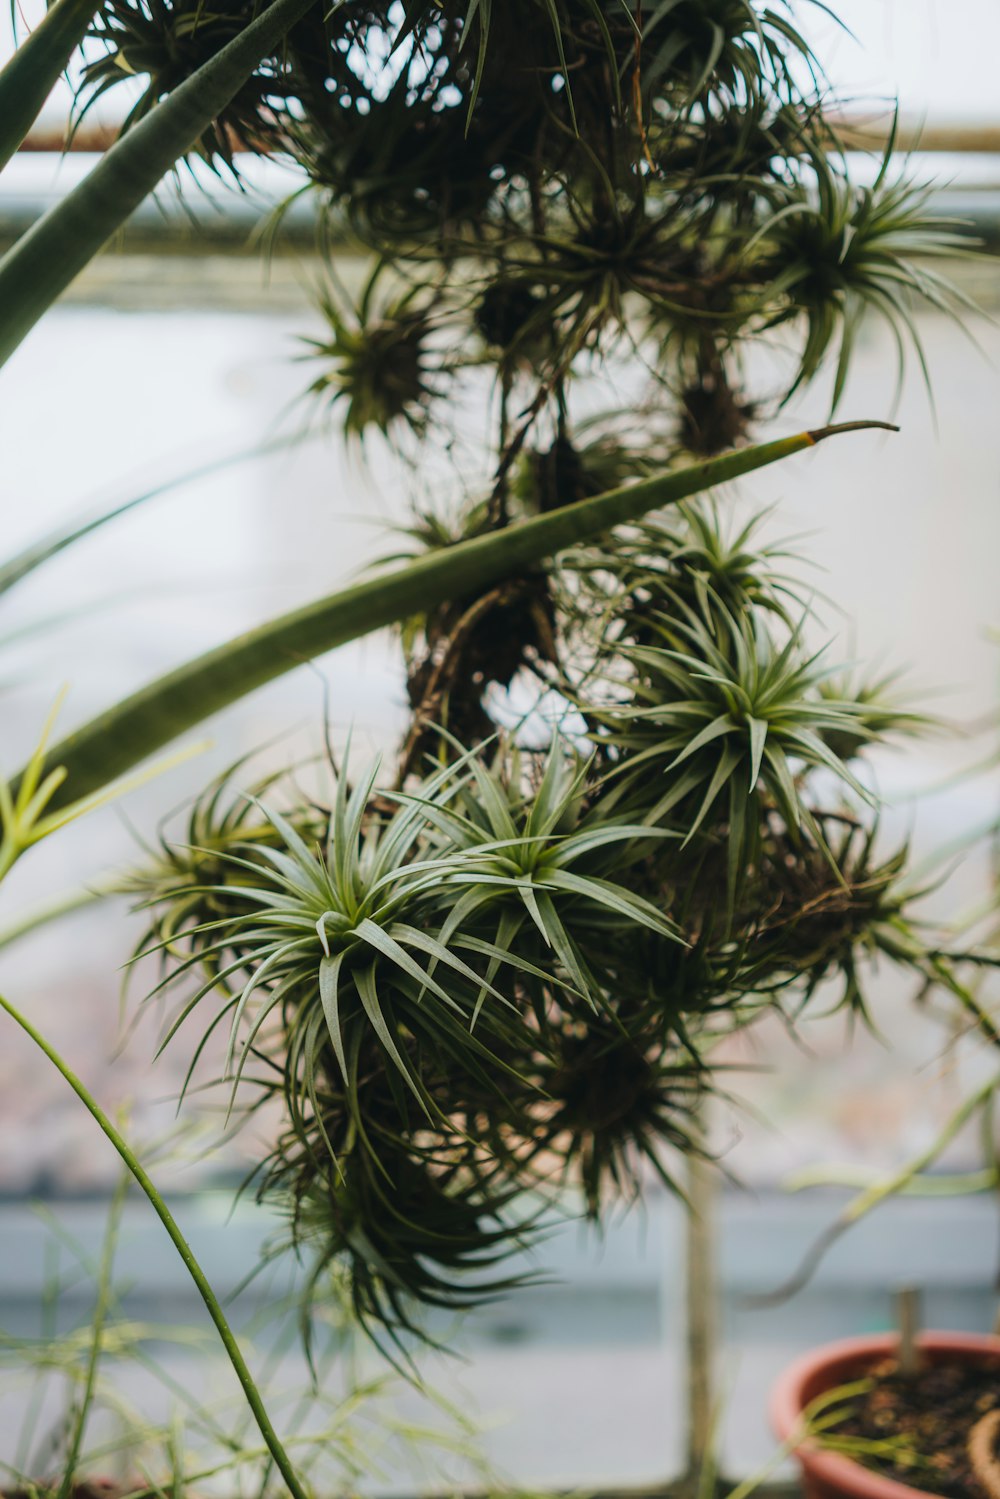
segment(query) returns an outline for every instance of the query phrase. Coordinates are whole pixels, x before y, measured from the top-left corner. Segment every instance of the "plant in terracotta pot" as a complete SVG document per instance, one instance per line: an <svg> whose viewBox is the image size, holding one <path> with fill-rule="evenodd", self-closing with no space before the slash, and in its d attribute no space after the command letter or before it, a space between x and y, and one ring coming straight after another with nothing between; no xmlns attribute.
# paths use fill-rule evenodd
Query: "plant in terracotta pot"
<svg viewBox="0 0 1000 1499"><path fill-rule="evenodd" d="M858 959L869 952L922 975L932 959L907 914L905 851L880 849L865 751L923 725L871 686L847 687L819 642L814 604L785 555L703 493L845 429L828 426L750 447L749 436L829 363L837 407L866 312L915 337L910 300L949 301L926 261L959 243L894 167L892 139L868 188L851 181L818 63L787 13L739 0L649 7L617 0L518 0L512 4L279 0L267 9L59 0L18 66L43 86L89 30L81 103L138 74L145 90L106 161L0 264L6 353L127 210L185 151L238 174L240 149L292 161L316 201L325 257L345 224L373 261L361 298L351 303L331 263L311 351L313 394L353 438L389 444L414 482L435 450L453 459L450 507L415 509L401 560L183 666L71 733L0 793L8 862L147 755L284 670L382 626L397 625L411 717L394 764L329 750L318 789L306 795L292 769L256 785L244 765L208 788L156 859L126 882L150 920L138 955L164 965L154 992L176 997L165 1040L198 1061L213 1034L229 1034L224 1080L247 1113L276 1100L280 1123L254 1174L259 1195L284 1215L288 1244L311 1255L314 1300L345 1287L355 1316L396 1359L409 1358L428 1308L463 1308L500 1293L543 1212L600 1213L653 1178L682 1193L686 1161L707 1155L702 1104L724 1085L717 1042L776 1007L792 1018L827 976L844 975L847 1005L863 1011ZM50 1056L127 1162L195 1279L283 1482L300 1499L304 1481L273 1425L217 1299L136 1153L32 1023L5 999L2 1007ZM745 390L743 353L780 329L783 374L766 393ZM487 453L468 460L467 412L478 401Z"/></svg>
<svg viewBox="0 0 1000 1499"><path fill-rule="evenodd" d="M772 1391L771 1414L776 1434L796 1451L807 1492L819 1499L913 1499L917 1493L992 1499L997 1490L997 1439L1000 1422L1000 1338L985 1334L929 1332L916 1339L914 1368L905 1370L898 1334L878 1334L844 1340L807 1354L788 1369ZM811 1427L806 1414L818 1397L826 1397L821 1431Z"/></svg>
<svg viewBox="0 0 1000 1499"><path fill-rule="evenodd" d="M780 1438L796 1451L809 1492L894 1499L917 1492L981 1499L998 1493L1000 1432L1000 1338L997 1331L918 1330L920 1298L915 1288L897 1292L898 1332L872 1334L824 1345L803 1355L780 1378L771 1395L772 1424ZM951 933L951 951L927 941L919 998L955 1001L940 1013L949 1021L951 1065L957 1069L956 1051L965 1050L981 1075L986 1048L985 1079L961 1102L920 1155L888 1175L869 1180L841 1211L812 1248L791 1283L777 1297L801 1290L833 1242L898 1193L950 1200L963 1193L995 1192L998 1180L994 1118L999 1079L988 1061L998 1041L990 979L997 965L996 918L980 913L976 921ZM960 1136L980 1140L983 1158L972 1170L951 1170L944 1153ZM856 1171L828 1167L798 1174L796 1187L858 1185ZM805 1418L818 1398L825 1408L821 1431ZM901 1246L898 1264L905 1274L906 1250ZM967 854L983 835L967 839Z"/></svg>

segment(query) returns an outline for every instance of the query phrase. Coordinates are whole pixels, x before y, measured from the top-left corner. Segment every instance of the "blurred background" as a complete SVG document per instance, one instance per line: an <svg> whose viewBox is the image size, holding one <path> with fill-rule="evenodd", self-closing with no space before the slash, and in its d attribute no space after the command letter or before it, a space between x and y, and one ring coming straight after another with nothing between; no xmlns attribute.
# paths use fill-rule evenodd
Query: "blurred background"
<svg viewBox="0 0 1000 1499"><path fill-rule="evenodd" d="M260 226L297 184L290 171L250 164L242 193L185 171L90 268L0 374L0 495L7 555L70 518L166 485L165 492L55 561L4 600L0 621L0 756L7 772L21 763L62 685L69 687L60 725L65 730L169 667L282 611L331 591L387 548L387 528L406 517L399 474L377 451L366 461L321 427L287 444L305 425L303 342L317 327L309 296L318 279L307 203L296 204L270 257L260 255ZM1000 263L1000 107L996 87L1000 8L989 0L836 0L844 30L811 3L792 7L860 128L874 140L886 131L897 96L911 174L936 182L935 208L975 224L984 253L945 269L980 308L963 329L931 312L918 317L934 393L912 360L897 392L895 349L883 329L865 329L842 415L897 419L900 436L862 435L747 482L728 501L740 515L774 505L766 526L809 559L823 621L842 659L904 668L907 691L958 729L877 763L888 838L907 835L927 860L997 816L1000 787L993 759L1000 688L1000 373ZM898 1281L924 1286L928 1322L984 1330L994 1323L1000 1240L995 1193L891 1201L833 1250L808 1288L779 1308L753 1311L746 1298L781 1284L844 1199L838 1190L789 1195L788 1177L805 1167L892 1169L927 1146L977 1075L888 978L877 992L885 1043L816 1016L801 1047L767 1026L734 1057L736 1105L716 1121L731 1181L712 1204L721 1445L727 1473L748 1474L773 1451L764 1413L767 1381L795 1352L829 1336L887 1326ZM483 1449L506 1475L524 1484L609 1486L659 1481L684 1467L689 1315L683 1214L658 1193L599 1237L570 1225L538 1252L553 1282L472 1317L459 1334L466 1362L432 1361L434 1379L484 1425ZM243 754L257 750L260 769L318 750L324 710L338 740L391 754L406 708L396 643L388 634L339 651L261 691L208 725L211 741L197 756L27 859L4 888L0 925L134 861L174 808ZM101 903L0 951L0 985L51 1035L108 1108L127 1104L133 1134L152 1139L171 1126L184 1063L169 1053L151 1071L156 1016L141 1018L122 1047L122 972L143 925L120 904ZM0 1324L29 1333L47 1276L45 1201L77 1244L95 1247L117 1163L59 1080L23 1037L5 1030L0 1040ZM164 1172L196 1244L227 1287L239 1284L271 1226L244 1203L230 1222L223 1207L248 1143L238 1138L224 1150ZM52 101L33 142L0 178L0 247L93 163L92 154L53 152L65 125L69 91ZM177 1321L197 1314L148 1214L131 1204L119 1259L134 1305ZM943 915L972 911L989 896L992 871L984 855L959 862L931 906ZM828 392L817 386L768 435L823 423ZM0 1405L0 1457L24 1418L24 1391ZM445 495L452 473L440 454L417 475L429 496ZM470 402L467 464L476 464L485 402ZM201 1354L171 1352L185 1381L205 1378ZM977 1142L960 1139L947 1160L956 1172L974 1163ZM382 1487L424 1481L403 1463ZM0 16L0 60L13 44L7 14ZM115 118L92 117L92 144ZM250 1313L273 1293L257 1286Z"/></svg>

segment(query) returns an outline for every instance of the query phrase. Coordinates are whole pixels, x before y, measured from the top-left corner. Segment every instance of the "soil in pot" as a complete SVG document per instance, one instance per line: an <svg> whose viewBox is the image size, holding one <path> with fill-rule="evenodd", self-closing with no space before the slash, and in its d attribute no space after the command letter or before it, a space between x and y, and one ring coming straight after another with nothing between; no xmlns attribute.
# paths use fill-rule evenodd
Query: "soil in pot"
<svg viewBox="0 0 1000 1499"><path fill-rule="evenodd" d="M969 1444L970 1433L991 1412L1000 1410L1000 1357L976 1364L944 1361L927 1364L912 1376L902 1374L895 1360L885 1359L867 1372L872 1388L849 1401L849 1414L835 1428L837 1438L863 1438L866 1442L891 1440L891 1446L881 1455L849 1453L869 1469L900 1483L951 1499L1000 1499L990 1487L985 1486L973 1465ZM991 1444L995 1454L996 1429Z"/></svg>

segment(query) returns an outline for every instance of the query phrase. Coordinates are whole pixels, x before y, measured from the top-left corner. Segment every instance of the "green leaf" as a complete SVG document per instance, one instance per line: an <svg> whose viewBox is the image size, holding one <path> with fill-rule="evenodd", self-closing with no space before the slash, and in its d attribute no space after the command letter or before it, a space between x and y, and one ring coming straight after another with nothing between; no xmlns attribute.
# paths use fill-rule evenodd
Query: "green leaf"
<svg viewBox="0 0 1000 1499"><path fill-rule="evenodd" d="M262 59L275 49L289 28L315 0L272 0L271 4L236 37L198 69L111 148L84 181L33 225L0 261L0 367L9 358L43 314L177 162L192 147L210 123L229 102Z"/></svg>
<svg viewBox="0 0 1000 1499"><path fill-rule="evenodd" d="M375 981L375 966L360 969L355 976L357 990L365 1011L380 1042L395 1064L401 1076L428 1118L432 1117L428 1103L417 1081L399 1050L381 1007Z"/></svg>
<svg viewBox="0 0 1000 1499"><path fill-rule="evenodd" d="M646 927L672 941L685 942L675 925L647 900L609 881L600 878L580 876L564 870L552 871L549 879L553 888L577 895L625 918L627 922Z"/></svg>
<svg viewBox="0 0 1000 1499"><path fill-rule="evenodd" d="M755 789L759 775L768 731L768 725L765 721L752 717L748 721L750 736L751 758L750 781L750 792Z"/></svg>
<svg viewBox="0 0 1000 1499"><path fill-rule="evenodd" d="M67 768L67 786L58 788L51 806L101 788L186 730L306 660L447 600L489 587L582 540L806 449L832 434L885 423L849 423L740 450L569 505L498 532L464 541L388 574L365 581L266 624L173 671L91 721L51 750L47 763Z"/></svg>
<svg viewBox="0 0 1000 1499"><path fill-rule="evenodd" d="M101 0L56 0L43 19L22 44L0 72L0 171L19 148L41 110L51 90L84 37L91 20L101 5Z"/></svg>
<svg viewBox="0 0 1000 1499"><path fill-rule="evenodd" d="M304 433L293 433L258 445L252 448L225 455L163 480L118 505L72 521L32 543L0 566L0 597L54 556L90 534L147 502L186 485L243 462L283 450L309 437ZM0 106L0 121L4 117Z"/></svg>
<svg viewBox="0 0 1000 1499"><path fill-rule="evenodd" d="M428 989L445 1004L455 1009L459 1008L448 994L406 950L391 936L370 919L364 919L355 929L355 935L378 953L394 964L417 983L422 990Z"/></svg>
<svg viewBox="0 0 1000 1499"><path fill-rule="evenodd" d="M342 951L331 957L324 957L321 961L319 971L319 990L322 1009L333 1046L345 1083L349 1083L349 1073L344 1045L339 1003L339 980L340 970L345 956Z"/></svg>

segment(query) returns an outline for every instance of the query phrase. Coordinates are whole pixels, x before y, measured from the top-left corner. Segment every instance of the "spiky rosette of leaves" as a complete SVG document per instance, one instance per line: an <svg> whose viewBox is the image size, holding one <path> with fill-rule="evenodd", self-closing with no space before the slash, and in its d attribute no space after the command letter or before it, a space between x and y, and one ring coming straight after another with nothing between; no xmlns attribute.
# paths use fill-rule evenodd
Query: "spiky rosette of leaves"
<svg viewBox="0 0 1000 1499"><path fill-rule="evenodd" d="M241 759L194 799L187 814L182 841L161 829L155 845L145 848L146 862L121 880L122 892L141 895L140 908L148 913L152 922L138 950L148 949L155 943L158 951L169 952L174 942L208 940L203 923L232 908L226 884L236 884L243 874L228 859L234 849L278 845L280 834L257 812L257 800L289 776L285 770L254 781L245 791L235 790L234 781L247 762ZM324 825L323 812L300 795L296 799L294 820L297 831L306 839L319 836Z"/></svg>
<svg viewBox="0 0 1000 1499"><path fill-rule="evenodd" d="M564 1023L552 1037L552 1059L538 1079L552 1105L539 1123L536 1142L542 1152L570 1162L584 1194L589 1216L597 1218L611 1197L628 1202L639 1196L645 1172L651 1171L673 1192L683 1195L683 1188L669 1162L671 1155L678 1159L706 1153L698 1111L710 1086L708 1069L686 1050L665 1017L662 1004L653 1001L644 1012L630 1014L617 1006L614 1015Z"/></svg>
<svg viewBox="0 0 1000 1499"><path fill-rule="evenodd" d="M820 850L827 850L822 831L802 793L802 774L818 768L829 772L864 799L871 796L828 744L829 734L849 731L865 738L864 715L856 702L821 696L818 688L826 672L820 652L809 652L803 644L804 619L780 641L760 610L735 615L715 596L708 615L683 605L673 617L649 618L655 644L621 643L618 654L631 670L627 700L610 708L588 703L587 716L594 725L622 804L642 805L644 819L656 825L668 820L681 829L686 846L703 830L717 836L723 828L727 858L726 882L730 912L747 868L755 861L765 807L775 805L793 837L804 833Z"/></svg>
<svg viewBox="0 0 1000 1499"><path fill-rule="evenodd" d="M795 554L785 542L766 542L758 535L765 515L753 516L740 526L724 519L716 499L705 502L685 503L636 527L624 528L594 544L565 553L553 575L553 588L562 629L558 688L581 712L587 724L596 729L601 709L627 700L635 670L621 648L661 644L663 620L690 614L708 619L717 600L737 619L758 611L791 629L805 607L802 584L788 569ZM598 752L603 755L605 741L598 739Z"/></svg>
<svg viewBox="0 0 1000 1499"><path fill-rule="evenodd" d="M833 700L850 701L855 704L861 725L853 730L832 733L828 739L829 746L843 759L848 760L857 755L867 742L898 734L914 737L928 734L940 728L940 722L927 714L916 711L907 705L899 690L900 672L891 672L865 677L854 671L844 671L825 678L820 684L820 694Z"/></svg>
<svg viewBox="0 0 1000 1499"><path fill-rule="evenodd" d="M592 761L568 754L558 738L546 757L540 781L526 786L520 774L520 757L515 751L507 774L489 770L477 757L465 758L469 774L460 779L449 805L430 814L452 844L476 856L482 879L457 900L441 931L442 940L451 941L453 929L481 913L496 923L494 946L521 951L521 939L528 936L537 971L564 975L565 987L559 995L559 1011L572 1014L581 1003L585 1014L613 1006L597 965L586 958L584 943L597 954L614 933L652 932L670 943L684 940L668 916L631 887L623 873L648 846L676 836L672 832L606 815L590 794ZM521 981L534 1000L537 1022L544 1027L546 993L533 987L534 974L526 970Z"/></svg>
<svg viewBox="0 0 1000 1499"><path fill-rule="evenodd" d="M429 409L437 391L435 381L448 363L432 346L435 318L433 294L421 287L412 287L402 293L383 295L383 264L379 263L369 277L356 307L348 307L345 296L332 283L319 299L319 310L327 326L323 335L304 340L310 348L310 359L323 363L323 371L312 382L308 391L333 409L343 405L342 427L349 438L363 439L373 429L388 437L402 428L420 436L426 433Z"/></svg>
<svg viewBox="0 0 1000 1499"><path fill-rule="evenodd" d="M677 0L652 7L642 23L642 54L641 81L644 92L655 97L655 91L665 84L680 92L685 104L723 95L753 100L769 85L792 85L789 58L814 66L811 50L801 33L792 25L790 7L760 9L749 0Z"/></svg>
<svg viewBox="0 0 1000 1499"><path fill-rule="evenodd" d="M717 498L686 503L595 544L564 555L557 577L563 588L558 601L599 655L611 655L622 641L642 645L657 640L663 619L688 609L707 619L718 602L735 617L758 610L792 626L803 607L803 586L786 568L796 555L785 542L769 543L757 538L767 514L752 515L742 526L724 518Z"/></svg>
<svg viewBox="0 0 1000 1499"><path fill-rule="evenodd" d="M973 305L931 268L927 261L968 252L968 240L953 221L929 213L930 188L902 178L890 178L894 131L872 187L856 187L828 161L818 165L814 181L794 184L760 235L764 258L758 273L767 294L784 303L769 319L771 326L804 318L806 337L787 396L812 379L829 353L836 351L836 364L831 410L835 410L843 393L860 325L867 314L877 315L889 329L897 347L901 380L908 340L927 378L927 371L913 310L921 302L953 316Z"/></svg>
<svg viewBox="0 0 1000 1499"><path fill-rule="evenodd" d="M80 122L100 98L125 80L142 79L142 90L128 108L122 127L125 131L144 117L168 94L239 34L260 8L253 0L216 0L208 7L196 0L108 0L97 11L87 39L91 46L77 85L77 118ZM277 117L293 91L286 58L279 54L262 62L200 138L198 150L205 159L235 171L235 151L249 148L265 154L278 148L282 136Z"/></svg>
<svg viewBox="0 0 1000 1499"><path fill-rule="evenodd" d="M870 1022L871 1016L865 993L864 971L879 954L921 973L919 954L922 949L910 910L918 893L906 879L910 851L905 844L886 857L878 853L878 819L865 822L848 813L823 815L825 841L833 854L834 869L819 848L791 842L784 829L774 827L762 843L759 877L752 897L758 913L744 912L748 939L743 956L743 981L760 993L788 991L792 1004L799 1008L809 1002L821 985L839 980L842 989L837 1003Z"/></svg>
<svg viewBox="0 0 1000 1499"><path fill-rule="evenodd" d="M554 1129L549 1081L559 1074L567 1036L596 1025L628 1038L631 1024L616 1000L615 965L637 932L683 946L673 922L635 887L636 852L672 835L604 817L589 801L590 766L558 740L536 776L521 756L464 754L409 793L387 799L374 791L374 770L350 789L342 776L324 830L255 803L246 817L221 820L234 839L221 854L225 877L203 884L204 866L153 871L151 899L161 901L146 950L163 953L169 972L155 993L201 969L205 975L183 996L167 1039L195 1012L210 1010L206 1035L228 1022L233 1086L250 1081L281 1100L287 1127L263 1176L264 1188L314 1216L320 1204L328 1234L322 1257L350 1264L359 1314L399 1322L395 1296L454 1305L486 1295L494 1282L450 1283L464 1267L485 1268L523 1242L523 1216L506 1210L526 1190L586 1174L588 1196L623 1179L625 1156L676 1147L684 1134L690 1084L701 1070L667 1028L655 1046L646 1016L634 1045L663 1072L605 1127Z"/></svg>

